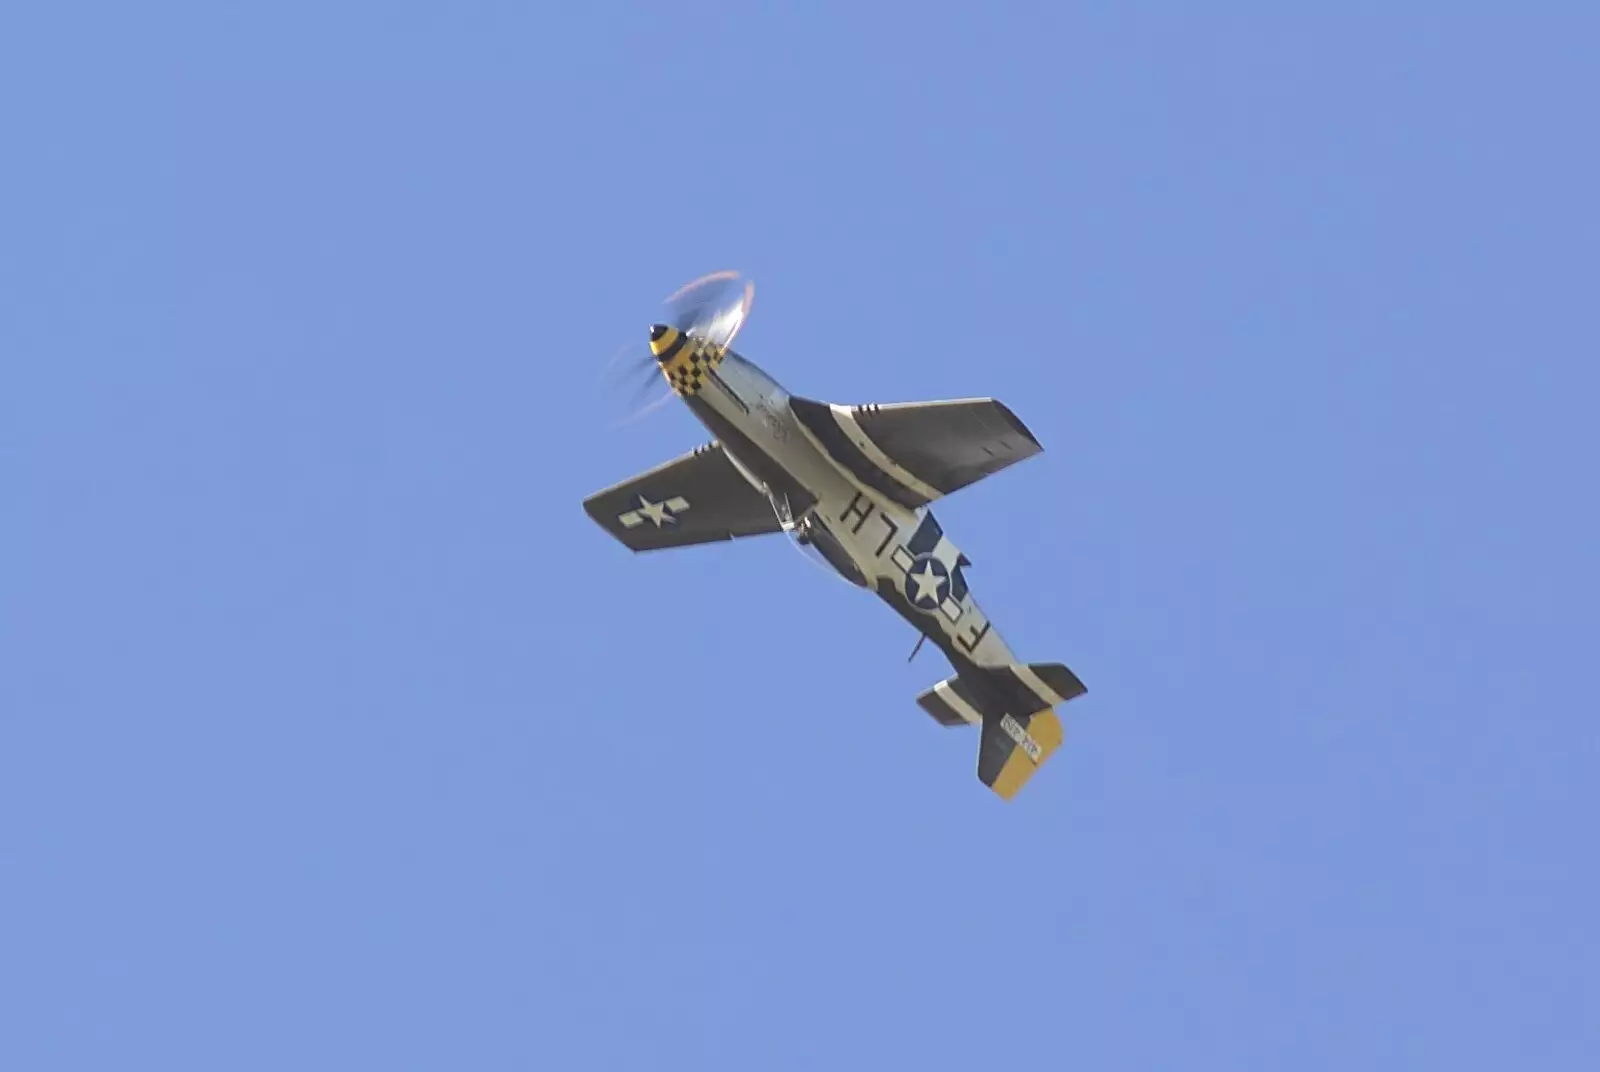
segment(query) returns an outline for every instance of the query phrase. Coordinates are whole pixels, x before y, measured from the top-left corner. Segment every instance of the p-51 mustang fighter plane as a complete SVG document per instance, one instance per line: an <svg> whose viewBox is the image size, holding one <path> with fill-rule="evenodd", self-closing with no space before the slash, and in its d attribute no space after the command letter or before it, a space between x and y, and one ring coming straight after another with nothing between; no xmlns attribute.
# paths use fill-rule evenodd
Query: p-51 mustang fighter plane
<svg viewBox="0 0 1600 1072"><path fill-rule="evenodd" d="M730 346L750 307L754 289L731 273L718 273L691 284L669 299L677 312L649 329L650 361L714 438L694 451L587 498L584 509L601 526L635 553L784 531L853 584L870 589L921 633L944 653L957 673L922 693L916 700L939 724L980 728L977 777L1002 798L1010 799L1063 741L1063 727L1053 708L1085 693L1085 686L1061 663L1024 663L1014 656L973 598L962 570L970 563L945 534L927 504L1041 451L1038 441L1008 408L992 398L843 407L792 395Z"/></svg>

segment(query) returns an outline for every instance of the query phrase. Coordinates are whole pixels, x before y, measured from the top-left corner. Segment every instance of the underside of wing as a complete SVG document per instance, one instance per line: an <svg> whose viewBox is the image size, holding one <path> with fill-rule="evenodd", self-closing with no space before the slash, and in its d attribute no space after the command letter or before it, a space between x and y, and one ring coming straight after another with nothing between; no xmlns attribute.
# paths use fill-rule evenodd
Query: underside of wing
<svg viewBox="0 0 1600 1072"><path fill-rule="evenodd" d="M790 401L796 415L824 449L862 482L908 507L921 506L1040 452L1043 447L1011 409L994 399L973 399L853 406L834 405L796 397Z"/></svg>
<svg viewBox="0 0 1600 1072"><path fill-rule="evenodd" d="M589 497L583 504L589 516L631 550L638 552L720 541L781 531L781 527L770 501L745 478L729 459L720 443L714 442Z"/></svg>

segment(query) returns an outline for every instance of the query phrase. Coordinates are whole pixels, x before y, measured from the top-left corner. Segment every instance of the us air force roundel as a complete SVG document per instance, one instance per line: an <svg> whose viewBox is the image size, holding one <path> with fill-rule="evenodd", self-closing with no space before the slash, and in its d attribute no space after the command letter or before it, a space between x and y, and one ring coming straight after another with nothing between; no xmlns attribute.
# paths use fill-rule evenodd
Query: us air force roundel
<svg viewBox="0 0 1600 1072"><path fill-rule="evenodd" d="M925 553L916 557L906 576L906 593L909 600L917 609L930 612L938 609L949 593L951 584L949 571L946 565L930 553Z"/></svg>

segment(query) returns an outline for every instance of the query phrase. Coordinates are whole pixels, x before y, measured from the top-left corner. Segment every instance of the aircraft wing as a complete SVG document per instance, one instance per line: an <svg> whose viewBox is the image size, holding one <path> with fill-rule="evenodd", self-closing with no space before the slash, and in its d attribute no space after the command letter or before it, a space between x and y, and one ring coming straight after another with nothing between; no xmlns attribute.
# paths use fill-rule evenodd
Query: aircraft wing
<svg viewBox="0 0 1600 1072"><path fill-rule="evenodd" d="M723 451L721 444L715 442L593 495L583 502L589 516L631 550L638 552L698 544L782 531L770 501L746 480Z"/></svg>
<svg viewBox="0 0 1600 1072"><path fill-rule="evenodd" d="M852 470L861 481L910 508L926 504L1042 451L1041 445L1018 417L1002 403L990 398L853 406L834 405L795 397L790 402L797 416L829 454Z"/></svg>

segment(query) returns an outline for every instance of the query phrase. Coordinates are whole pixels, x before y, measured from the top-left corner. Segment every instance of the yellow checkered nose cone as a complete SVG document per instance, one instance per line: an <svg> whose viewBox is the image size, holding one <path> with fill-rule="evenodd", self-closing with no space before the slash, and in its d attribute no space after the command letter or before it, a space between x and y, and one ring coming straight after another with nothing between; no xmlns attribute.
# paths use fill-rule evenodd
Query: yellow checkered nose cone
<svg viewBox="0 0 1600 1072"><path fill-rule="evenodd" d="M664 324L654 324L650 330L650 342L652 354L659 360L665 360L681 347L682 337L681 333L676 329Z"/></svg>
<svg viewBox="0 0 1600 1072"><path fill-rule="evenodd" d="M727 352L725 347L712 344L698 335L685 334L682 330L663 324L656 324L651 329L651 349L660 370L675 392L682 397L697 395Z"/></svg>

